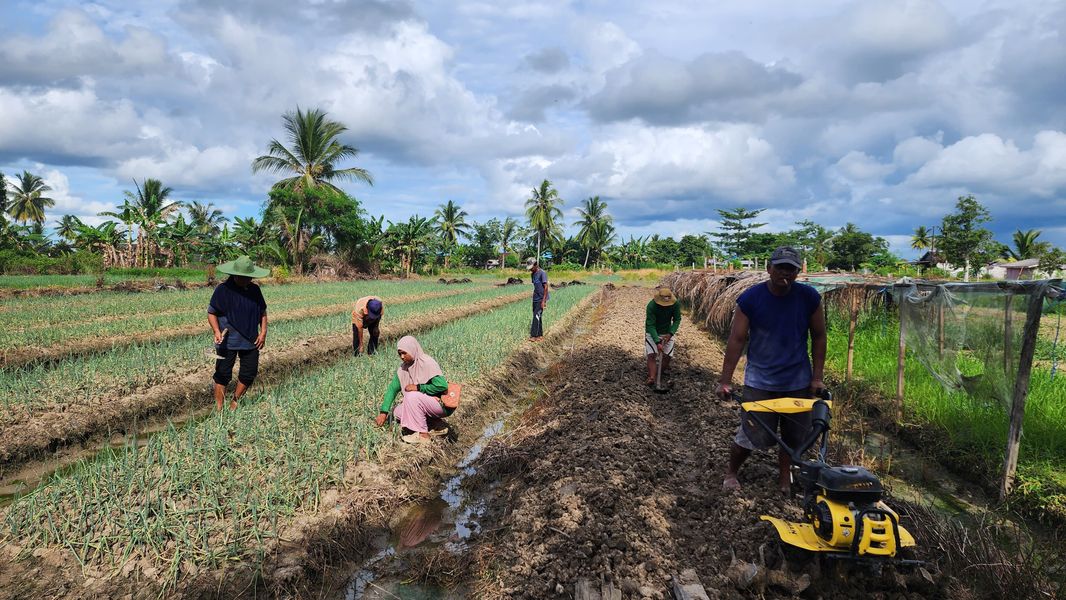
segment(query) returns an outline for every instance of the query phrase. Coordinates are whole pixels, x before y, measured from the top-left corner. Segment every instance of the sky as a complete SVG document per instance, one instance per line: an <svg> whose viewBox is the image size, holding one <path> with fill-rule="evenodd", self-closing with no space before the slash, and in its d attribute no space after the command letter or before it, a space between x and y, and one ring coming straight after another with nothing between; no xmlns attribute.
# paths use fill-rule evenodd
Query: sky
<svg viewBox="0 0 1066 600"><path fill-rule="evenodd" d="M154 0L136 1L0 0L0 171L9 177L27 168L53 187L49 223L68 213L95 225L143 178L160 178L178 200L210 202L230 216L258 216L275 175L250 171L273 137L285 142L281 116L297 108L320 108L349 128L340 138L361 152L343 165L369 169L375 182L341 184L370 213L398 222L454 199L477 221L523 215L523 203L542 179L550 179L563 198L566 223L573 224L580 201L595 195L606 201L620 235L684 235L716 231L719 208L763 209L764 231L786 231L807 218L832 229L850 222L889 241L894 253L910 258L910 237L916 226L936 227L961 195L972 194L991 211L996 238L1008 244L1015 229L1041 229L1042 239L1066 248L1066 4L1060 1L838 1L527 0L513 3L482 0Z"/></svg>

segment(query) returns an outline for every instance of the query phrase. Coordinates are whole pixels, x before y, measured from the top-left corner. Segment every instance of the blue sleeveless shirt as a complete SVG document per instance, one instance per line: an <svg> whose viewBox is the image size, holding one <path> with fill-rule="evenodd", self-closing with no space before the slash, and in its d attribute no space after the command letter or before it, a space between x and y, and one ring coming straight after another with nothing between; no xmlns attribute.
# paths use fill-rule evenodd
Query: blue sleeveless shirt
<svg viewBox="0 0 1066 600"><path fill-rule="evenodd" d="M737 305L749 319L750 324L746 366L744 382L745 386L768 391L791 391L809 387L813 375L809 355L809 334L810 318L820 305L820 294L811 286L799 283L793 283L788 294L782 297L774 296L766 283L761 283L747 290L738 297Z"/></svg>

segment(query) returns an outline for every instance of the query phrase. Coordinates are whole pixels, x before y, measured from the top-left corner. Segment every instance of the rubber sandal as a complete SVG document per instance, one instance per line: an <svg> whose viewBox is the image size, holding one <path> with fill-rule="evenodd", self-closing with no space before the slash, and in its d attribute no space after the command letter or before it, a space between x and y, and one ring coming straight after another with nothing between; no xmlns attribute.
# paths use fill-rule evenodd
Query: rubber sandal
<svg viewBox="0 0 1066 600"><path fill-rule="evenodd" d="M427 444L431 442L430 438L423 437L417 432L415 432L410 434L402 436L401 439L403 442L414 445Z"/></svg>
<svg viewBox="0 0 1066 600"><path fill-rule="evenodd" d="M449 431L449 427L445 427L440 429L431 429L428 434L432 437L443 437L448 435Z"/></svg>

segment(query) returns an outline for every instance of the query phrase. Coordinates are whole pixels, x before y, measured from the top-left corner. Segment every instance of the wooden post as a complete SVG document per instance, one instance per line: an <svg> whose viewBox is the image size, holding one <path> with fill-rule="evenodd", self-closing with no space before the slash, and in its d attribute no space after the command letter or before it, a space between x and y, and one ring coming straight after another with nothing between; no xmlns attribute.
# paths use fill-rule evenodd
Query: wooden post
<svg viewBox="0 0 1066 600"><path fill-rule="evenodd" d="M848 338L847 360L846 367L846 381L850 382L852 377L853 369L855 335L859 310L858 309L858 295L853 292L850 304L850 314ZM855 288L850 288L849 291L854 292Z"/></svg>
<svg viewBox="0 0 1066 600"><path fill-rule="evenodd" d="M937 314L938 326L938 344L939 358L943 358L945 346L945 320L943 303L941 302L937 305L938 316Z"/></svg>
<svg viewBox="0 0 1066 600"><path fill-rule="evenodd" d="M899 322L899 341L898 346L896 399L897 423L902 424L903 414L904 388L905 380L904 375L906 348L905 333L906 329L904 315L904 306L905 300L902 293L898 304Z"/></svg>
<svg viewBox="0 0 1066 600"><path fill-rule="evenodd" d="M1011 369L1013 349L1012 344L1013 333L1012 329L1012 318L1013 292L1008 291L1005 299L1004 318L1003 358L1003 367L1005 376L1009 378L1012 376Z"/></svg>
<svg viewBox="0 0 1066 600"><path fill-rule="evenodd" d="M1013 486L1016 470L1026 402L1044 298L1043 288L1037 288L1031 292L1023 334L1021 353L1013 393L1003 477L1000 488L1000 500L1004 501L1009 495Z"/></svg>

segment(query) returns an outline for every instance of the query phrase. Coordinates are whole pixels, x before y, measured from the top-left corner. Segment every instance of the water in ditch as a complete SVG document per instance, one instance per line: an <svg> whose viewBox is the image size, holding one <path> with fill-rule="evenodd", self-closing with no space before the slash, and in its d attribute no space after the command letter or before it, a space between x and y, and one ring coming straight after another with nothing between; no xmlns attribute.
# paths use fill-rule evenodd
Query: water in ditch
<svg viewBox="0 0 1066 600"><path fill-rule="evenodd" d="M462 553L471 535L479 531L479 520L485 509L485 501L479 498L467 498L461 486L466 479L477 472L472 464L481 454L488 442L504 429L505 418L500 418L487 426L465 456L456 466L457 472L443 484L438 497L412 506L406 511L388 538L382 541L380 550L361 567L349 581L345 591L345 600L381 600L398 598L409 599L461 600L466 595L459 591L401 581L382 574L393 560L402 560L410 550L440 547L454 553Z"/></svg>

